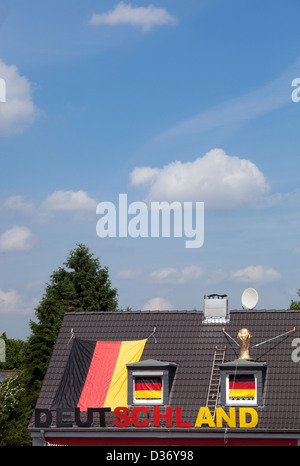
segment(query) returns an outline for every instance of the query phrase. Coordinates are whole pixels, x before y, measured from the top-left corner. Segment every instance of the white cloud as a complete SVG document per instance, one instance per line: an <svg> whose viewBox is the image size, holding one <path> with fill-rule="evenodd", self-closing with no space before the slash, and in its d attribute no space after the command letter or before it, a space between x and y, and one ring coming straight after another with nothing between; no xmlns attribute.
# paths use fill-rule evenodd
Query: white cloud
<svg viewBox="0 0 300 466"><path fill-rule="evenodd" d="M273 268L267 266L261 265L255 266L249 266L243 269L238 270L232 274L232 278L237 281L243 283L249 283L253 282L263 284L274 282L280 279L280 273Z"/></svg>
<svg viewBox="0 0 300 466"><path fill-rule="evenodd" d="M296 247L293 251L294 254L300 254L300 247Z"/></svg>
<svg viewBox="0 0 300 466"><path fill-rule="evenodd" d="M163 268L155 270L150 274L151 279L164 283L181 284L185 284L192 281L196 280L204 275L204 271L201 267L192 265L184 268L180 270L177 268Z"/></svg>
<svg viewBox="0 0 300 466"><path fill-rule="evenodd" d="M18 68L14 65L7 65L0 59L0 76L5 82L6 91L5 102L0 102L0 134L6 135L19 133L28 127L28 125L32 124L37 113L37 108L36 108L32 98L32 93L31 84L26 77L20 75Z"/></svg>
<svg viewBox="0 0 300 466"><path fill-rule="evenodd" d="M33 248L34 236L28 228L24 227L14 226L14 227L4 232L0 237L0 252L25 251Z"/></svg>
<svg viewBox="0 0 300 466"><path fill-rule="evenodd" d="M24 198L24 196L16 195L11 196L4 201L0 206L0 210L5 210L12 215L18 215L42 224L53 218L53 213L56 211L70 211L76 214L76 219L82 218L86 219L90 212L95 212L97 204L96 200L92 199L86 192L81 190L75 191L70 190L68 191L58 190L50 195L39 205L35 205Z"/></svg>
<svg viewBox="0 0 300 466"><path fill-rule="evenodd" d="M92 211L96 209L97 204L96 200L92 199L88 195L85 191L80 190L76 192L71 190L67 191L59 190L48 196L44 202L44 206L47 210L56 211Z"/></svg>
<svg viewBox="0 0 300 466"><path fill-rule="evenodd" d="M206 207L215 208L232 208L253 203L264 196L270 188L263 174L254 163L248 160L239 158L235 156L229 156L221 149L214 149L192 162L175 161L161 168L137 167L130 173L130 184L135 187L148 187L147 201L204 201Z"/></svg>
<svg viewBox="0 0 300 466"><path fill-rule="evenodd" d="M21 303L21 299L17 291L12 289L7 292L0 290L0 314L4 314L14 312L16 309Z"/></svg>
<svg viewBox="0 0 300 466"><path fill-rule="evenodd" d="M6 292L0 289L0 315L7 314L13 314L18 315L23 314L31 314L36 306L38 301L36 298L29 299L25 296L20 295L18 291L14 289L10 289L10 290Z"/></svg>
<svg viewBox="0 0 300 466"><path fill-rule="evenodd" d="M3 203L3 207L10 210L22 212L32 214L32 213L35 209L34 205L25 201L23 196L19 195L13 195L6 199L7 200Z"/></svg>
<svg viewBox="0 0 300 466"><path fill-rule="evenodd" d="M142 307L142 311L150 310L151 311L170 310L174 310L174 306L167 300L165 298L159 297L155 297L151 299Z"/></svg>
<svg viewBox="0 0 300 466"><path fill-rule="evenodd" d="M116 26L122 24L127 24L140 27L144 31L150 31L154 26L170 24L177 24L177 19L166 11L164 8L158 8L150 4L146 7L132 7L131 4L126 4L121 2L116 5L114 9L102 14L93 14L89 25L100 25L104 24L112 26Z"/></svg>
<svg viewBox="0 0 300 466"><path fill-rule="evenodd" d="M138 167L133 170L130 175L130 181L133 186L141 186L153 183L158 176L159 176L161 169L157 168L152 168L148 166L144 167Z"/></svg>

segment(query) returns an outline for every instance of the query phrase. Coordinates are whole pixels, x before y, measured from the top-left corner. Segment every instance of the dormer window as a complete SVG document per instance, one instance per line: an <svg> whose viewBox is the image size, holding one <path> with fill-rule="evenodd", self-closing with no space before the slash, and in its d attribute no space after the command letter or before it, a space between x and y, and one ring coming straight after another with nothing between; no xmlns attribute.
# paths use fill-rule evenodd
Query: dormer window
<svg viewBox="0 0 300 466"><path fill-rule="evenodd" d="M163 376L158 375L154 372L154 376L148 375L138 376L134 376L134 395L133 397L135 404L143 403L141 404L156 403L163 403Z"/></svg>
<svg viewBox="0 0 300 466"><path fill-rule="evenodd" d="M172 385L175 375L177 364L171 362L167 362L154 360L147 360L134 363L127 364L128 376L128 406L133 405L162 405L166 406L169 404Z"/></svg>
<svg viewBox="0 0 300 466"><path fill-rule="evenodd" d="M264 396L265 382L267 367L265 362L257 362L239 359L234 361L221 364L219 366L221 377L221 385L220 400L219 404L222 406L262 406L264 402Z"/></svg>

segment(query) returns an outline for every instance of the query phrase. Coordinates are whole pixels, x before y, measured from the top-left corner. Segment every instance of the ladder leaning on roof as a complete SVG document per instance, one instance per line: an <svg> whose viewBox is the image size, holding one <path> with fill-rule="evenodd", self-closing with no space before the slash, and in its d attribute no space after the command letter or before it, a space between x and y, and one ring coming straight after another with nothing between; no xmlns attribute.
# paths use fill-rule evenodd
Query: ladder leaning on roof
<svg viewBox="0 0 300 466"><path fill-rule="evenodd" d="M207 398L206 405L210 410L211 414L214 420L215 415L216 405L217 405L220 383L220 375L219 364L223 364L225 356L226 346L222 348L215 347L214 357L213 360L210 378Z"/></svg>

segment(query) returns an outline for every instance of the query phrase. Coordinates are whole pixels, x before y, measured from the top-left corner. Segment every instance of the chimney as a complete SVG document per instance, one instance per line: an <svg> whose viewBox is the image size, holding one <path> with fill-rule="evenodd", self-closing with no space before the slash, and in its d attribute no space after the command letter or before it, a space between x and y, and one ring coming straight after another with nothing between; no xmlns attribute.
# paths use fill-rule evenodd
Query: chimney
<svg viewBox="0 0 300 466"><path fill-rule="evenodd" d="M224 324L229 322L229 318L228 301L226 293L222 295L216 294L209 295L204 295L204 315L203 324Z"/></svg>

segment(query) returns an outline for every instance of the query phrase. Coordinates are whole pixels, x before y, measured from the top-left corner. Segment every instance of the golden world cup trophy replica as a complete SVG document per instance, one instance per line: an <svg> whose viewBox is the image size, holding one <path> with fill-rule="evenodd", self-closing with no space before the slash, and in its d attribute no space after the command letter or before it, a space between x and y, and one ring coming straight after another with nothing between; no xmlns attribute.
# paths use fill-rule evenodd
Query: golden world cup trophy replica
<svg viewBox="0 0 300 466"><path fill-rule="evenodd" d="M241 347L239 358L240 359L249 360L253 359L250 356L249 351L250 343L252 336L248 329L244 328L242 328L238 333L237 337L240 343Z"/></svg>

